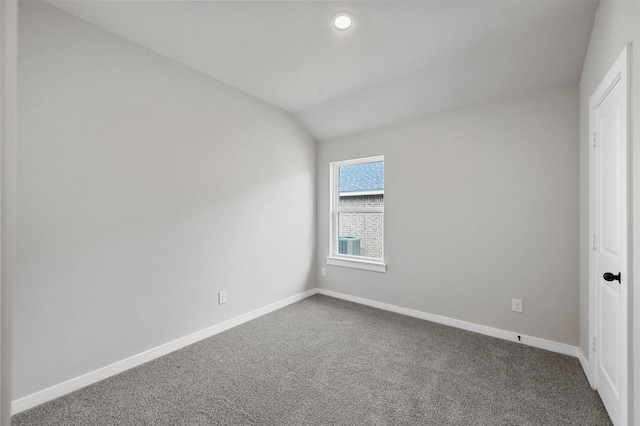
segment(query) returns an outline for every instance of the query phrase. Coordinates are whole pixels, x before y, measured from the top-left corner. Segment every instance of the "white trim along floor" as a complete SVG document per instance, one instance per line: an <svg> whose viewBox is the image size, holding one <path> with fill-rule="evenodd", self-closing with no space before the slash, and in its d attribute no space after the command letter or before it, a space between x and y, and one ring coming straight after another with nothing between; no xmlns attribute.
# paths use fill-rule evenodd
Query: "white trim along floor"
<svg viewBox="0 0 640 426"><path fill-rule="evenodd" d="M531 346L578 358L590 383L588 362L582 351L578 347L516 333L437 315L323 289L315 288L287 298L170 342L80 376L42 390L13 401L11 405L12 415L16 414L135 367L249 321L314 295L320 294L417 318Z"/></svg>

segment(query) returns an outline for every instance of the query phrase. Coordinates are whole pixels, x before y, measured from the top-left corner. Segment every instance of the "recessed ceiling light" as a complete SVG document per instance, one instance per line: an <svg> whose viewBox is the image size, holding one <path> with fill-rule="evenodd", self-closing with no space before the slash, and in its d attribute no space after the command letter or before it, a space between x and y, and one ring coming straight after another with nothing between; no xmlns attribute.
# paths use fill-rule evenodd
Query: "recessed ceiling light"
<svg viewBox="0 0 640 426"><path fill-rule="evenodd" d="M352 26L354 18L353 15L348 12L337 12L331 17L331 21L334 27L339 30L344 30L348 29Z"/></svg>

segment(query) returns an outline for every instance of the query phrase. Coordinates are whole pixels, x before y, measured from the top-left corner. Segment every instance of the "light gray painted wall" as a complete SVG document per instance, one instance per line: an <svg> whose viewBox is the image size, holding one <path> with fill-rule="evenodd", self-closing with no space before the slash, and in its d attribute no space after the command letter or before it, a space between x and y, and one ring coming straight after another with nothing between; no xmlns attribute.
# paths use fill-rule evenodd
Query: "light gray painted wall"
<svg viewBox="0 0 640 426"><path fill-rule="evenodd" d="M282 299L315 287L315 143L289 114L40 2L19 2L19 66L17 204L17 283L14 297L13 396L14 400ZM218 307L215 297L220 290L228 290L228 303Z"/></svg>
<svg viewBox="0 0 640 426"><path fill-rule="evenodd" d="M323 267L328 254L329 162L376 155L385 155L385 256L388 263L388 273L379 273L327 265L327 276L318 278L319 287L382 302L573 345L578 345L578 92L576 86L425 119L364 134L319 143L317 163L318 227L318 261ZM511 298L523 299L524 313L511 312Z"/></svg>
<svg viewBox="0 0 640 426"><path fill-rule="evenodd" d="M602 1L598 8L582 73L580 85L580 208L580 345L585 355L589 356L588 330L589 312L589 242L589 99L624 48L627 43L634 43L631 53L632 61L632 70L630 81L632 90L631 103L631 132L632 172L633 176L632 191L633 226L634 234L632 248L634 255L631 264L636 277L640 269L640 201L638 190L640 186L640 120L640 68L639 64L640 52L640 1ZM636 394L640 387L640 291L635 291L630 300L632 307L633 356L635 373L634 386ZM635 424L640 424L640 398L635 397Z"/></svg>

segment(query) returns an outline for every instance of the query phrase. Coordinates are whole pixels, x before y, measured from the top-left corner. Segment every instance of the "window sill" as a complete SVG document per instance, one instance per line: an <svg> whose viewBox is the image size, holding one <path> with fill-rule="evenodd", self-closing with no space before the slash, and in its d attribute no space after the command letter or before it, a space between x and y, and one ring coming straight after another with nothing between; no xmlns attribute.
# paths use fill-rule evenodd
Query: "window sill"
<svg viewBox="0 0 640 426"><path fill-rule="evenodd" d="M386 269L387 265L383 262L375 262L355 259L332 257L326 257L326 264L331 265L352 268L360 269L377 272L386 273Z"/></svg>

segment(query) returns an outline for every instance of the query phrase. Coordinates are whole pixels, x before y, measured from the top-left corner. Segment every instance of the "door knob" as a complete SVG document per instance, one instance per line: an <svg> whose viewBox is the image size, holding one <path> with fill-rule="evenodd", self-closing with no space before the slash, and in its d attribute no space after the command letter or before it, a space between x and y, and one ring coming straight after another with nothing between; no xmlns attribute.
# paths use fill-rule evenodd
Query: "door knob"
<svg viewBox="0 0 640 426"><path fill-rule="evenodd" d="M609 281L618 280L616 281L620 282L621 276L620 272L616 275L610 272L606 272L603 276L604 280Z"/></svg>

